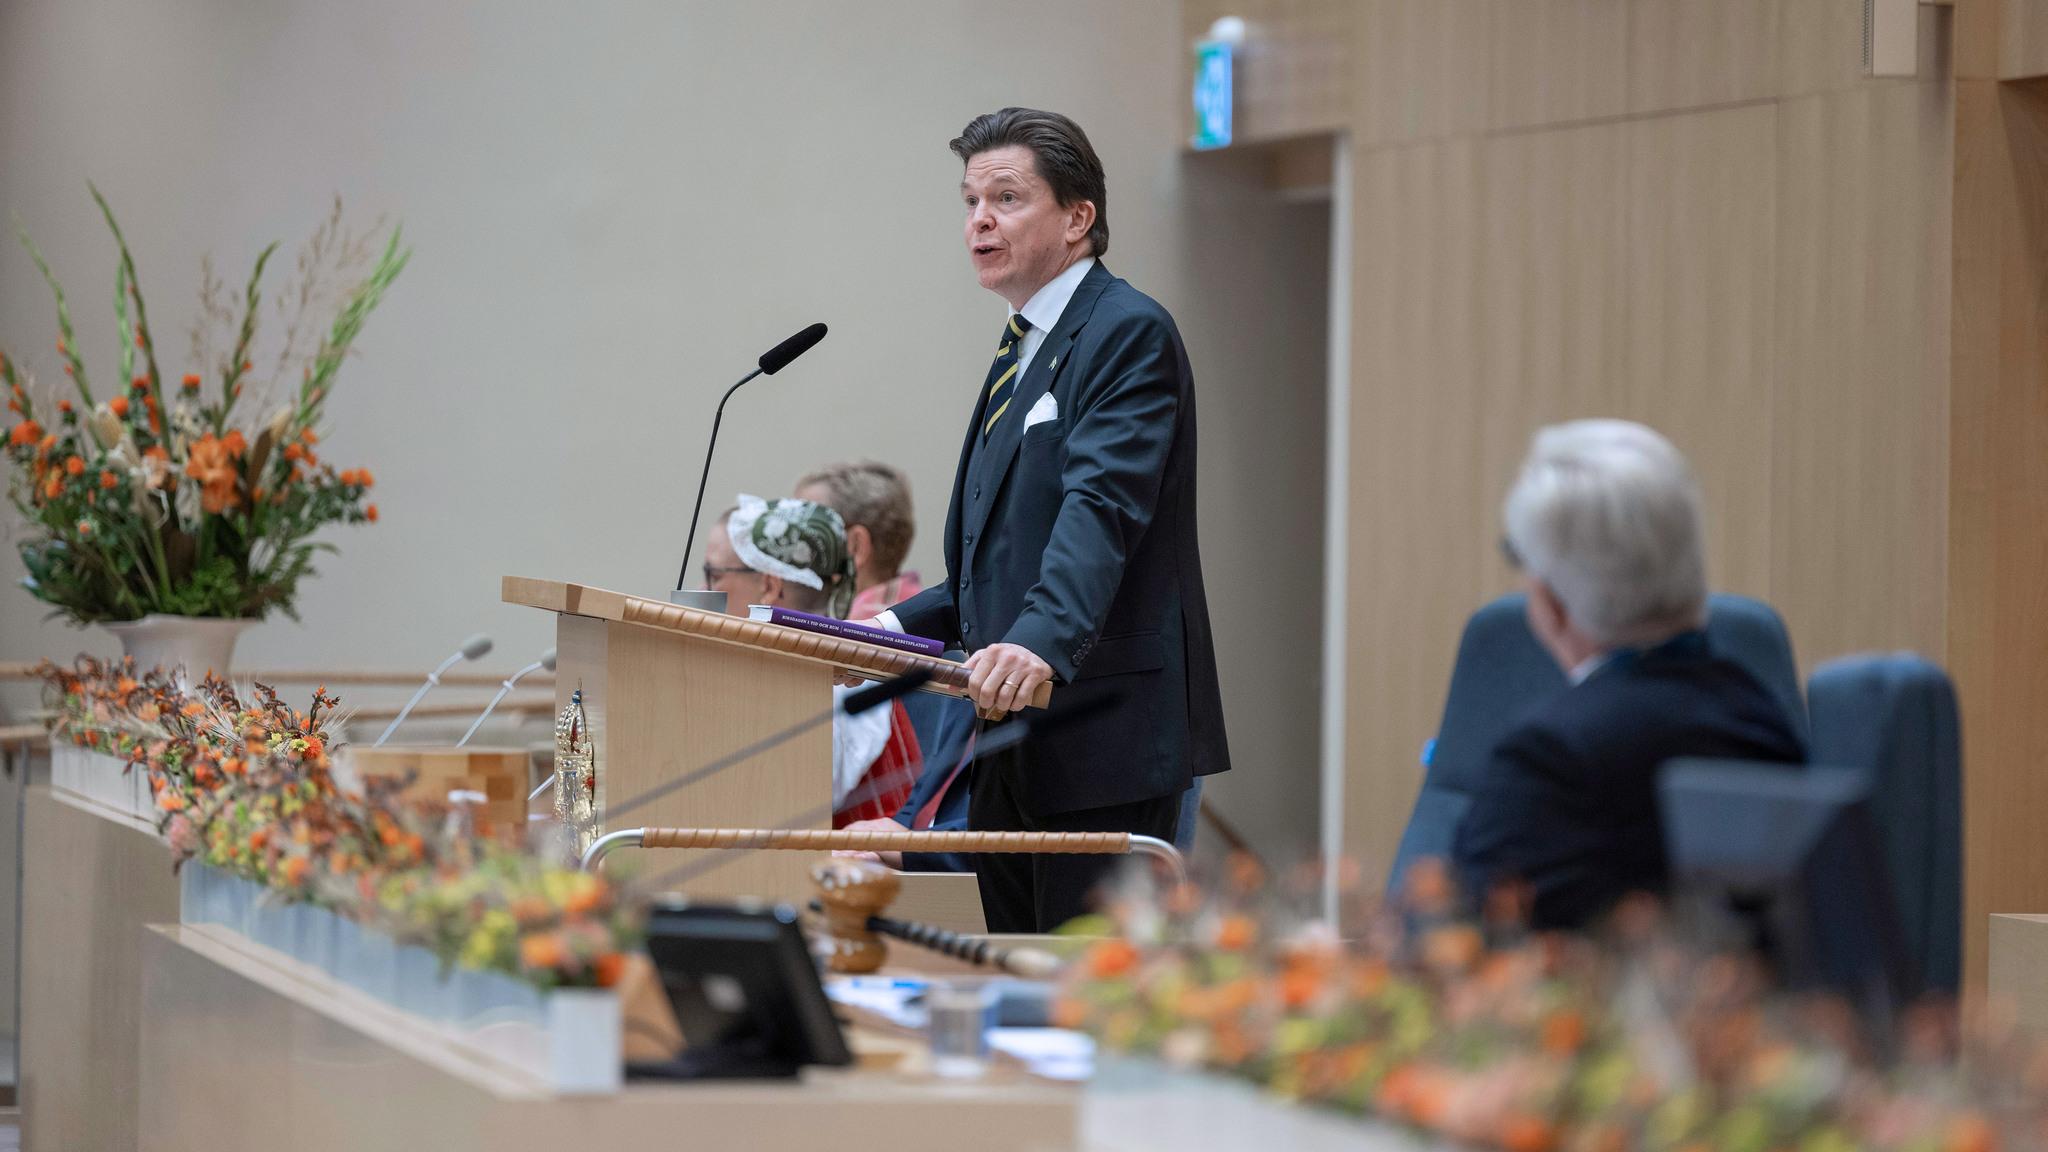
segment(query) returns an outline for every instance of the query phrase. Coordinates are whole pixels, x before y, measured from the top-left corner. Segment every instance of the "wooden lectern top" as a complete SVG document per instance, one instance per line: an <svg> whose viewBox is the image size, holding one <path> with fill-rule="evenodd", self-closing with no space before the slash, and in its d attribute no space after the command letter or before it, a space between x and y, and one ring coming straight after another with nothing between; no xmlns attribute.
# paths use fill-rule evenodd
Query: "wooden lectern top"
<svg viewBox="0 0 2048 1152"><path fill-rule="evenodd" d="M550 611L636 625L862 673L874 679L886 679L925 667L933 673L927 689L955 696L965 696L970 673L962 663L743 618L577 584L509 575L502 580L502 601ZM1049 703L1051 685L1043 684L1028 703L1041 709Z"/></svg>

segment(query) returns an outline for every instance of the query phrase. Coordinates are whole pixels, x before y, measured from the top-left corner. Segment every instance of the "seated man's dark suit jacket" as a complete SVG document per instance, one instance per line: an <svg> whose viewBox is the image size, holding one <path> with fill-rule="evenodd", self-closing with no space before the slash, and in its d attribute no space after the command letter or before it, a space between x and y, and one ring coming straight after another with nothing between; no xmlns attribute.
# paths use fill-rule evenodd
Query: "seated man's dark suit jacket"
<svg viewBox="0 0 2048 1152"><path fill-rule="evenodd" d="M1503 739L1455 837L1453 855L1461 880L1475 900L1498 881L1521 880L1533 888L1532 928L1569 929L1588 926L1629 892L1667 893L1668 869L1657 795L1657 770L1669 760L1691 756L1801 764L1806 750L1778 702L1741 667L1712 653L1704 632L1689 632L1647 652L1620 652L1581 683L1558 693Z"/></svg>
<svg viewBox="0 0 2048 1152"><path fill-rule="evenodd" d="M1195 407L1191 369L1174 322L1162 307L1098 263L1086 274L1020 380L1009 407L985 442L981 436L988 396L979 388L949 507L943 541L948 577L893 608L904 630L972 652L1001 641L1021 645L1049 663L1055 676L1052 714L1112 696L1114 705L1032 736L1000 771L1022 810L1039 817L1180 795L1193 778L1229 768L1222 707L1197 543ZM1048 392L1056 398L1059 417L1026 428L1026 417Z"/></svg>

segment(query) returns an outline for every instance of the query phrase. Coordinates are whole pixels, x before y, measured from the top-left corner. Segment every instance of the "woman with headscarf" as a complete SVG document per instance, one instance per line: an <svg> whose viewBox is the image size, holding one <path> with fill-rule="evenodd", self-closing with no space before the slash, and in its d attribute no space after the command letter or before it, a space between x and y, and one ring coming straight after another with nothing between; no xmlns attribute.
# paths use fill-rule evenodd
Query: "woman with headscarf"
<svg viewBox="0 0 2048 1152"><path fill-rule="evenodd" d="M746 616L750 605L771 605L843 619L854 595L854 567L840 515L825 505L794 498L767 500L743 494L706 541L705 587L726 592L729 613ZM833 791L835 829L857 820L885 818L895 813L912 790L921 764L919 746L901 701L834 720ZM835 687L835 701L851 689Z"/></svg>

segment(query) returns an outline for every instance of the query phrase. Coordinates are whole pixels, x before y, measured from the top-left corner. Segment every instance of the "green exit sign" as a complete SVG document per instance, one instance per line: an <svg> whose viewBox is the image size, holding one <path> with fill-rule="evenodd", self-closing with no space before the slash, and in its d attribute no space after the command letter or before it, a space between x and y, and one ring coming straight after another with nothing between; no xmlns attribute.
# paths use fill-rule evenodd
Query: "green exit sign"
<svg viewBox="0 0 2048 1152"><path fill-rule="evenodd" d="M1233 45L1226 41L1212 40L1197 45L1192 97L1195 115L1196 130L1190 144L1197 149L1215 149L1229 146L1232 137L1233 99Z"/></svg>

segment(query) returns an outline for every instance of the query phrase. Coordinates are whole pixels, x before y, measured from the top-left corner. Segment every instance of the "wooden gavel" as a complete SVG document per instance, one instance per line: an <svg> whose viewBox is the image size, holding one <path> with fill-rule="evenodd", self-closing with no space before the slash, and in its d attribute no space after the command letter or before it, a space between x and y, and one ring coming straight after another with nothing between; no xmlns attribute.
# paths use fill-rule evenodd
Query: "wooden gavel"
<svg viewBox="0 0 2048 1152"><path fill-rule="evenodd" d="M900 881L893 871L876 863L842 858L820 863L811 873L820 895L810 906L824 915L831 945L826 964L831 971L849 974L871 973L879 969L887 957L886 937L893 937L978 966L991 966L1020 977L1045 980L1057 974L1063 965L1053 954L1037 948L998 945L984 939L973 939L930 925L895 920L881 915L900 891Z"/></svg>

